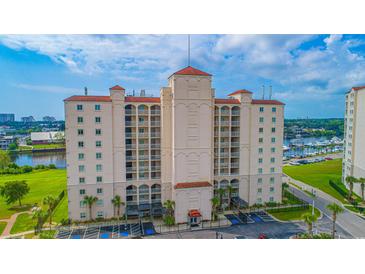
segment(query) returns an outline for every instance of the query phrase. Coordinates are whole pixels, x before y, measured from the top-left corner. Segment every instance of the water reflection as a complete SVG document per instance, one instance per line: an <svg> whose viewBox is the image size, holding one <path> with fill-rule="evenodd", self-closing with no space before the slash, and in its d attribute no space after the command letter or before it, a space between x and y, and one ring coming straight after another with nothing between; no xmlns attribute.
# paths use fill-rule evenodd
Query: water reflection
<svg viewBox="0 0 365 274"><path fill-rule="evenodd" d="M26 165L33 166L40 165L40 164L44 165L55 164L57 168L66 168L66 155L65 151L60 151L62 152L38 152L34 153L18 154L14 153L10 155L11 158L17 165L22 166Z"/></svg>

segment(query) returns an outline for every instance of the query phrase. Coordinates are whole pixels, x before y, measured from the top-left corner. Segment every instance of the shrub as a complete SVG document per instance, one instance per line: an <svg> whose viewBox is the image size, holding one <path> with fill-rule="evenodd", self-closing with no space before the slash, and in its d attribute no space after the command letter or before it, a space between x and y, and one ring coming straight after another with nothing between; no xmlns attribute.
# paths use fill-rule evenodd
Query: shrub
<svg viewBox="0 0 365 274"><path fill-rule="evenodd" d="M56 169L56 165L54 164L49 164L48 167L50 169Z"/></svg>
<svg viewBox="0 0 365 274"><path fill-rule="evenodd" d="M22 173L28 173L33 171L33 168L31 166L25 165L26 166L22 166L21 169Z"/></svg>
<svg viewBox="0 0 365 274"><path fill-rule="evenodd" d="M41 169L45 169L48 167L45 165L39 164L41 165L37 165L33 168L37 170Z"/></svg>
<svg viewBox="0 0 365 274"><path fill-rule="evenodd" d="M53 230L49 231L42 231L39 236L40 239L53 239L55 235L55 231Z"/></svg>
<svg viewBox="0 0 365 274"><path fill-rule="evenodd" d="M175 220L173 216L166 216L164 219L164 223L169 226L173 225L175 224Z"/></svg>
<svg viewBox="0 0 365 274"><path fill-rule="evenodd" d="M335 183L334 181L330 180L329 181L330 186L336 190L341 196L346 197L348 196L348 192L344 185L341 183Z"/></svg>
<svg viewBox="0 0 365 274"><path fill-rule="evenodd" d="M8 167L8 168L12 168L16 169L20 167L15 163L14 164L13 162L9 164Z"/></svg>

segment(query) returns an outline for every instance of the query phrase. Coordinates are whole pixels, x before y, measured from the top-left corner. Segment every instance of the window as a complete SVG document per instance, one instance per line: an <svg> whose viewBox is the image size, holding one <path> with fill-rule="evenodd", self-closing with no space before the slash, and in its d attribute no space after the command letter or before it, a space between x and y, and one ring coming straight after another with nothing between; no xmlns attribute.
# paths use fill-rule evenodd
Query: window
<svg viewBox="0 0 365 274"><path fill-rule="evenodd" d="M104 214L103 211L98 211L97 214L97 218L103 218Z"/></svg>
<svg viewBox="0 0 365 274"><path fill-rule="evenodd" d="M78 143L78 147L81 148L85 147L84 146L84 142L83 141L79 141Z"/></svg>
<svg viewBox="0 0 365 274"><path fill-rule="evenodd" d="M96 202L96 205L99 206L103 206L104 204L102 199L98 199Z"/></svg>
<svg viewBox="0 0 365 274"><path fill-rule="evenodd" d="M101 117L95 117L95 123L101 123Z"/></svg>
<svg viewBox="0 0 365 274"><path fill-rule="evenodd" d="M101 129L96 129L95 132L96 135L101 135Z"/></svg>
<svg viewBox="0 0 365 274"><path fill-rule="evenodd" d="M276 148L274 147L271 148L271 153L275 153L276 152Z"/></svg>
<svg viewBox="0 0 365 274"><path fill-rule="evenodd" d="M275 168L271 167L273 168L270 168L270 172L273 173L275 172Z"/></svg>
<svg viewBox="0 0 365 274"><path fill-rule="evenodd" d="M259 154L262 154L263 152L263 148L259 148L258 151Z"/></svg>
<svg viewBox="0 0 365 274"><path fill-rule="evenodd" d="M83 109L83 105L79 105L78 103L77 108L77 110L80 111L84 110Z"/></svg>
<svg viewBox="0 0 365 274"><path fill-rule="evenodd" d="M79 183L81 184L85 183L85 178L83 177L79 177Z"/></svg>
<svg viewBox="0 0 365 274"><path fill-rule="evenodd" d="M257 203L260 204L262 203L262 198L257 198Z"/></svg>
<svg viewBox="0 0 365 274"><path fill-rule="evenodd" d="M262 178L258 178L258 179L257 183L260 184L262 183Z"/></svg>
<svg viewBox="0 0 365 274"><path fill-rule="evenodd" d="M272 137L271 140L272 143L275 143L276 142L276 138L274 137Z"/></svg>
<svg viewBox="0 0 365 274"><path fill-rule="evenodd" d="M270 189L270 192L274 192L274 187L270 187L269 191Z"/></svg>
<svg viewBox="0 0 365 274"><path fill-rule="evenodd" d="M274 183L275 182L275 178L273 177L270 178L270 183Z"/></svg>
<svg viewBox="0 0 365 274"><path fill-rule="evenodd" d="M271 163L275 163L275 158L273 156L270 160Z"/></svg>
<svg viewBox="0 0 365 274"><path fill-rule="evenodd" d="M102 157L102 153L98 152L97 154L96 152L96 159L101 159Z"/></svg>
<svg viewBox="0 0 365 274"><path fill-rule="evenodd" d="M83 117L77 117L77 122L79 123L83 123Z"/></svg>
<svg viewBox="0 0 365 274"><path fill-rule="evenodd" d="M81 202L80 200L80 208L85 208L86 206L86 201L82 200Z"/></svg>
<svg viewBox="0 0 365 274"><path fill-rule="evenodd" d="M259 168L258 171L259 174L262 174L263 172L262 168Z"/></svg>
<svg viewBox="0 0 365 274"><path fill-rule="evenodd" d="M80 195L85 195L86 193L85 189L80 189L79 191Z"/></svg>
<svg viewBox="0 0 365 274"><path fill-rule="evenodd" d="M85 219L86 217L86 213L85 212L81 212L80 215L80 219Z"/></svg>
<svg viewBox="0 0 365 274"><path fill-rule="evenodd" d="M259 128L259 133L263 133L263 128Z"/></svg>
<svg viewBox="0 0 365 274"><path fill-rule="evenodd" d="M258 161L259 164L262 164L263 163L263 159L261 158L259 158Z"/></svg>
<svg viewBox="0 0 365 274"><path fill-rule="evenodd" d="M96 104L95 107L95 111L100 111L101 109L101 105L100 104Z"/></svg>
<svg viewBox="0 0 365 274"><path fill-rule="evenodd" d="M85 166L84 165L80 165L78 166L79 172L84 172L85 170Z"/></svg>
<svg viewBox="0 0 365 274"><path fill-rule="evenodd" d="M262 123L264 122L264 117L259 117L259 122Z"/></svg>
<svg viewBox="0 0 365 274"><path fill-rule="evenodd" d="M101 188L97 188L97 194L102 194L103 193L103 189Z"/></svg>
<svg viewBox="0 0 365 274"><path fill-rule="evenodd" d="M276 111L276 107L272 107L272 112L275 113Z"/></svg>
<svg viewBox="0 0 365 274"><path fill-rule="evenodd" d="M258 193L262 193L262 188L258 188L257 191Z"/></svg>
<svg viewBox="0 0 365 274"><path fill-rule="evenodd" d="M274 133L276 132L276 128L274 126L272 129L271 127L271 132Z"/></svg>
<svg viewBox="0 0 365 274"><path fill-rule="evenodd" d="M96 170L97 172L101 172L102 170L102 165L101 164L97 164L96 166Z"/></svg>
<svg viewBox="0 0 365 274"><path fill-rule="evenodd" d="M96 147L101 147L102 146L102 142L100 141L96 141Z"/></svg>
<svg viewBox="0 0 365 274"><path fill-rule="evenodd" d="M96 179L97 183L101 183L102 181L102 176L97 176Z"/></svg>
<svg viewBox="0 0 365 274"><path fill-rule="evenodd" d="M84 160L84 153L79 153L78 156L79 161L80 160Z"/></svg>
<svg viewBox="0 0 365 274"><path fill-rule="evenodd" d="M263 143L263 138L261 136L259 139L259 143Z"/></svg>
<svg viewBox="0 0 365 274"><path fill-rule="evenodd" d="M276 123L276 117L272 117L272 123Z"/></svg>
<svg viewBox="0 0 365 274"><path fill-rule="evenodd" d="M264 112L264 107L260 107L259 110L261 113Z"/></svg>
<svg viewBox="0 0 365 274"><path fill-rule="evenodd" d="M270 202L274 202L274 197L270 197L269 200Z"/></svg>

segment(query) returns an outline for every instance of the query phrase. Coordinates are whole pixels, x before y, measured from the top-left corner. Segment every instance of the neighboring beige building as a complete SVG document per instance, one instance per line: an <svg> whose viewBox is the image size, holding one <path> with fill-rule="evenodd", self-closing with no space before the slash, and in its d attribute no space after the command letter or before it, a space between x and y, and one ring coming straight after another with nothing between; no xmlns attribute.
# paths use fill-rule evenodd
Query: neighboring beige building
<svg viewBox="0 0 365 274"><path fill-rule="evenodd" d="M211 219L211 198L217 193L217 189L232 186L232 196L235 203L250 204L281 201L283 128L284 124L284 104L275 100L252 100L252 93L246 90L235 91L226 99L215 99L211 75L191 67L187 67L171 75L168 80L168 86L161 89L160 98L125 96L125 90L118 85L110 89L110 96L75 96L65 99L67 166L69 205L69 217L74 220L88 220L88 209L82 200L86 194L100 198L93 208L93 218L98 217L111 218L114 214L111 199L118 194L127 203L122 212L130 215L161 213L161 205L168 199L176 202L175 217L177 223L194 222ZM224 203L228 205L228 194L224 198Z"/></svg>
<svg viewBox="0 0 365 274"><path fill-rule="evenodd" d="M353 176L357 178L365 178L365 86L360 87L354 87L346 94L345 117L344 144L343 173L343 182L346 183L345 178L349 176ZM361 196L361 188L359 184L354 184L354 192Z"/></svg>

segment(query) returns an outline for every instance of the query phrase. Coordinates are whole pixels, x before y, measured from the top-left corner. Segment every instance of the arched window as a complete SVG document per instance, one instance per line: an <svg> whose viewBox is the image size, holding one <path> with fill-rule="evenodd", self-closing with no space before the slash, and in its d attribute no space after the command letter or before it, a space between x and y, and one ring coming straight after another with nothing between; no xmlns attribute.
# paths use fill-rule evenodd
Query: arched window
<svg viewBox="0 0 365 274"><path fill-rule="evenodd" d="M137 108L133 105L129 105L131 104L125 106L125 114L128 115L135 115L136 109Z"/></svg>
<svg viewBox="0 0 365 274"><path fill-rule="evenodd" d="M159 184L153 184L151 187L151 192L154 193L160 193L161 191L161 185Z"/></svg>
<svg viewBox="0 0 365 274"><path fill-rule="evenodd" d="M219 188L221 188L226 189L229 183L228 180L222 180L220 183Z"/></svg>
<svg viewBox="0 0 365 274"><path fill-rule="evenodd" d="M147 115L148 115L148 106L144 105L139 105L138 108L138 114L140 115L144 115L142 114Z"/></svg>
<svg viewBox="0 0 365 274"><path fill-rule="evenodd" d="M233 115L238 115L239 117L240 113L240 108L238 106L234 106L233 108L232 106L231 113Z"/></svg>

